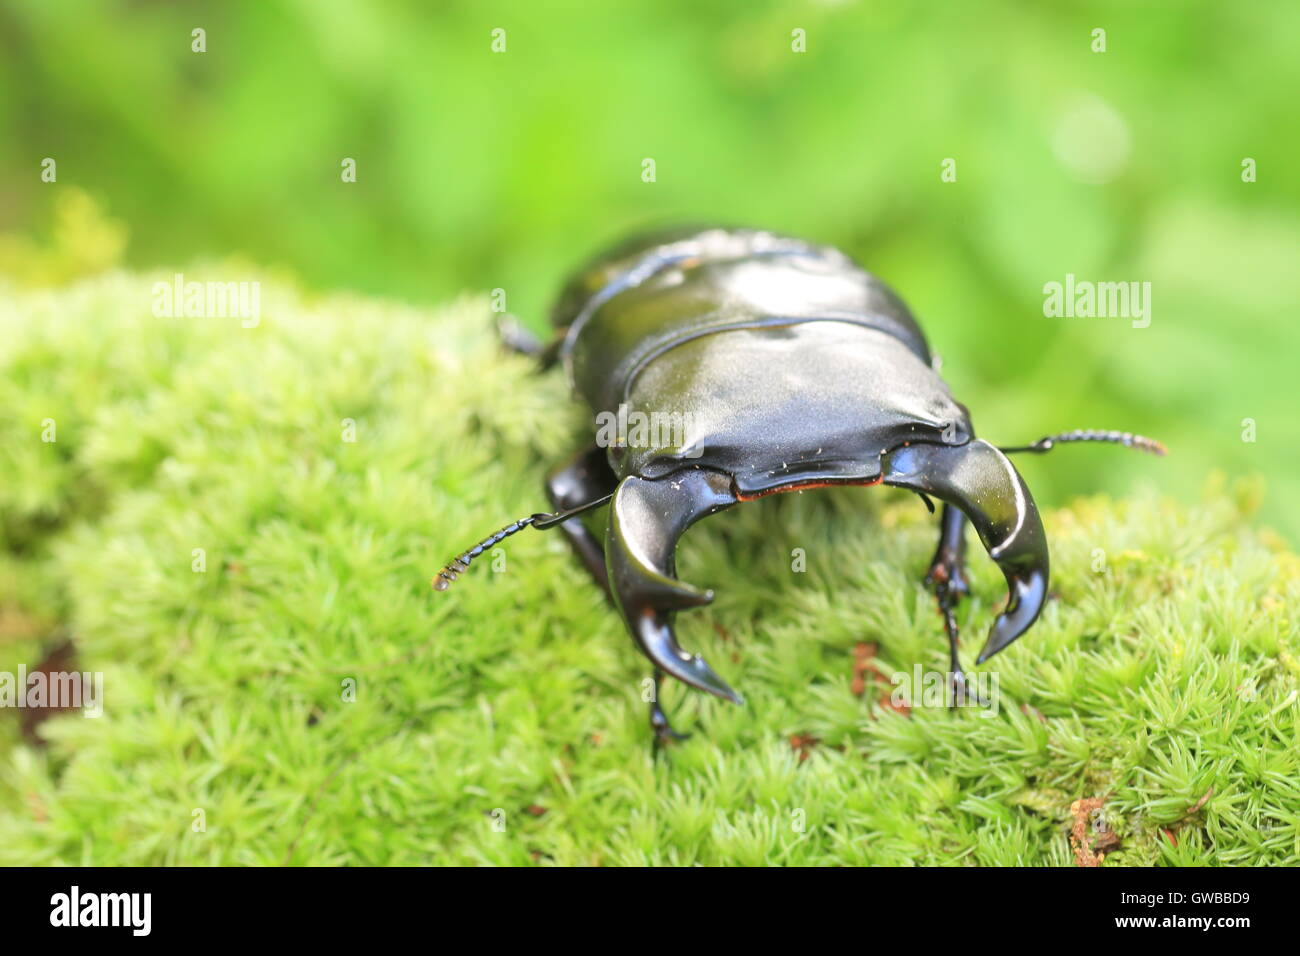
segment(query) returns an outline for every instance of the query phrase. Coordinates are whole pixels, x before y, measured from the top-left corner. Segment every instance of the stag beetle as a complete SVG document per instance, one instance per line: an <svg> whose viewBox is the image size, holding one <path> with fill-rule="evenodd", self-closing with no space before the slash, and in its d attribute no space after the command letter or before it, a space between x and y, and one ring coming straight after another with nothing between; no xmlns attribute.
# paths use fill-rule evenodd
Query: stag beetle
<svg viewBox="0 0 1300 956"><path fill-rule="evenodd" d="M1080 430L1001 450L975 435L967 409L952 397L917 321L891 289L836 249L760 230L703 228L638 237L596 258L567 282L552 313L556 338L545 348L514 322L503 330L509 346L539 357L543 369L562 362L575 392L597 413L680 414L683 427L669 439L594 444L548 474L545 487L555 513L535 513L503 528L445 566L432 583L443 591L483 552L526 527L561 527L583 564L621 613L636 644L654 664L655 692L649 715L657 744L678 737L657 701L662 674L739 704L742 699L703 659L682 650L673 631L674 612L709 604L714 595L675 578L675 546L687 527L707 515L772 494L841 485L891 485L943 501L938 546L925 578L937 599L950 647L952 692L965 691L954 608L968 591L964 568L965 526L968 520L1007 581L1009 601L994 621L977 664L1002 650L1034 624L1048 594L1049 556L1044 531L1033 497L1004 452L1046 452L1060 442L1109 441L1163 455L1159 442L1125 432ZM604 547L576 516L609 503Z"/></svg>

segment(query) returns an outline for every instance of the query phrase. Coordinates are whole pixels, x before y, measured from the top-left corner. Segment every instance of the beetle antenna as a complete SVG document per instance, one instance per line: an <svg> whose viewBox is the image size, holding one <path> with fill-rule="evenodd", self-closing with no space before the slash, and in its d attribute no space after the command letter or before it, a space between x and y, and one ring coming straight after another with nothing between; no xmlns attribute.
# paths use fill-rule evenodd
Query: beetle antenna
<svg viewBox="0 0 1300 956"><path fill-rule="evenodd" d="M530 526L542 530L552 527L606 503L612 498L612 493L569 510L552 513L536 513L513 522L483 540L451 561L432 579L434 590L445 591L458 576L466 571L473 560L503 540Z"/></svg>
<svg viewBox="0 0 1300 956"><path fill-rule="evenodd" d="M1089 442L1101 442L1119 444L1162 457L1167 453L1167 449L1161 442L1141 435L1113 430L1107 431L1087 429L1079 429L1066 433L1044 437L1029 445L999 448L1004 453L1047 453L1058 443Z"/></svg>

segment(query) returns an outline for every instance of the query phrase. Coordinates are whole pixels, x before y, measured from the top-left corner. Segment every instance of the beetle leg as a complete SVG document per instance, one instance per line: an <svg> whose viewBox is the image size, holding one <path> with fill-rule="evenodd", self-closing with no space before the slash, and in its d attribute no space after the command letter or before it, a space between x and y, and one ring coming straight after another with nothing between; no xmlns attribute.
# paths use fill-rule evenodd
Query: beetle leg
<svg viewBox="0 0 1300 956"><path fill-rule="evenodd" d="M692 469L652 481L633 476L625 479L618 486L611 504L607 537L607 566L612 594L637 645L659 669L693 687L741 704L741 699L702 658L682 651L672 628L674 612L711 603L713 594L679 582L675 577L675 548L680 537L694 521L736 503L729 477L706 469Z"/></svg>
<svg viewBox="0 0 1300 956"><path fill-rule="evenodd" d="M650 723L654 736L654 743L656 751L673 740L684 740L690 737L690 733L682 733L675 730L672 726L660 703L661 686L664 675L663 671L656 667L653 672L653 698L650 703Z"/></svg>
<svg viewBox="0 0 1300 956"><path fill-rule="evenodd" d="M950 504L944 504L940 520L940 539L925 578L925 583L937 592L942 588L956 599L966 596L970 592L966 578L965 561L966 544L965 537L966 517L960 509Z"/></svg>
<svg viewBox="0 0 1300 956"><path fill-rule="evenodd" d="M1007 606L995 621L976 663L982 663L1011 643L1033 624L1042 608L1047 594L1049 563L1045 534L1031 494L1007 458L987 442L977 439L959 447L922 443L899 447L882 457L885 484L926 492L961 509L972 522L985 547L1006 578L1009 591Z"/></svg>
<svg viewBox="0 0 1300 956"><path fill-rule="evenodd" d="M541 370L545 371L554 365L558 359L560 348L563 343L563 335L557 335L548 343L544 343L516 318L504 312L496 320L496 329L498 338L504 348L511 352L538 359Z"/></svg>
<svg viewBox="0 0 1300 956"><path fill-rule="evenodd" d="M567 462L551 471L546 478L546 490L549 501L558 510L568 510L610 494L618 483L609 465L603 449L594 445L581 451ZM610 596L604 549L600 541L581 520L575 519L559 525L577 556L606 596Z"/></svg>
<svg viewBox="0 0 1300 956"><path fill-rule="evenodd" d="M944 504L940 520L940 539L924 581L934 593L944 625L949 644L950 656L949 680L951 693L950 702L953 707L961 706L969 698L982 706L986 703L969 690L967 677L960 663L959 648L959 629L954 612L961 599L969 593L965 565L965 539L966 517L959 509L949 504Z"/></svg>
<svg viewBox="0 0 1300 956"><path fill-rule="evenodd" d="M604 449L595 445L581 451L568 462L552 471L546 479L547 495L553 507L561 511L577 507L581 504L610 494L618 482L610 467ZM575 520L560 525L578 558L613 605L618 608L610 592L604 545L582 522ZM691 735L675 731L660 704L660 690L663 672L657 668L653 672L653 695L649 709L649 719L657 748L670 741L686 739Z"/></svg>

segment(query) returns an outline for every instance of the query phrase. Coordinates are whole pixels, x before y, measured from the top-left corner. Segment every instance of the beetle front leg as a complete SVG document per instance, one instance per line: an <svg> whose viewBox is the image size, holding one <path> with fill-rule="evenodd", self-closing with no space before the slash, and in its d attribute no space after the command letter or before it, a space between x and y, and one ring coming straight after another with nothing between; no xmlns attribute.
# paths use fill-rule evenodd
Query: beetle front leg
<svg viewBox="0 0 1300 956"><path fill-rule="evenodd" d="M960 509L946 503L942 510L940 521L940 539L925 578L925 583L937 593L941 591L951 596L953 604L970 592L966 578L965 557L966 550L965 531L967 519Z"/></svg>
<svg viewBox="0 0 1300 956"><path fill-rule="evenodd" d="M678 732L672 726L661 705L660 698L664 674L662 670L655 668L653 672L653 696L650 702L649 714L651 728L654 734L654 744L656 751L670 742L688 739L691 735L687 733Z"/></svg>
<svg viewBox="0 0 1300 956"><path fill-rule="evenodd" d="M546 481L547 498L557 510L568 510L609 494L618 482L610 467L604 450L597 446L592 446L576 454L570 461L550 472ZM560 526L576 555L616 610L617 606L610 592L604 545L581 521L573 520ZM657 749L671 741L687 739L690 735L676 731L672 726L660 703L663 672L657 668L653 672L653 696L650 702L649 719Z"/></svg>
<svg viewBox="0 0 1300 956"><path fill-rule="evenodd" d="M617 480L607 461L605 451L594 445L581 451L567 462L551 471L546 478L546 493L553 507L559 510L569 510L606 496L616 487ZM597 585L611 601L604 546L579 518L559 525L577 556Z"/></svg>
<svg viewBox="0 0 1300 956"><path fill-rule="evenodd" d="M966 516L957 508L946 503L941 512L939 542L924 580L935 595L949 643L950 654L949 683L951 695L949 705L955 708L965 703L968 697L982 705L986 703L969 691L967 678L961 665L959 651L959 632L955 611L960 602L969 592L966 576L965 558L966 544L965 540Z"/></svg>
<svg viewBox="0 0 1300 956"><path fill-rule="evenodd" d="M563 334L556 334L550 342L544 343L512 315L506 313L501 315L495 320L497 336L501 344L507 351L537 359L540 371L546 371L556 363L563 340Z"/></svg>

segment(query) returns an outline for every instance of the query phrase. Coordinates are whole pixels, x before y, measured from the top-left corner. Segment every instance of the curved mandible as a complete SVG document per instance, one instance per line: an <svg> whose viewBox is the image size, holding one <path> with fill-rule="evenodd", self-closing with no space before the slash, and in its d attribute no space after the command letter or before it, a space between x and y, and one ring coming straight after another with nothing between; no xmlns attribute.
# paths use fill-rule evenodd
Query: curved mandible
<svg viewBox="0 0 1300 956"><path fill-rule="evenodd" d="M607 536L606 559L611 592L637 645L658 668L691 686L741 704L742 700L701 657L685 652L678 643L671 623L675 611L711 603L714 594L680 582L675 577L675 548L680 537L693 522L736 503L728 476L705 469L692 469L652 481L632 476L619 483L611 503Z"/></svg>
<svg viewBox="0 0 1300 956"><path fill-rule="evenodd" d="M1005 575L1009 591L1007 606L994 623L976 663L982 663L1009 645L1033 624L1045 603L1049 578L1049 555L1043 526L1031 494L1011 462L991 444L977 439L963 445L914 444L893 450L883 457L884 483L923 492L959 507L970 519L988 553Z"/></svg>

